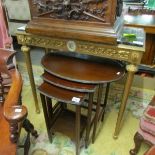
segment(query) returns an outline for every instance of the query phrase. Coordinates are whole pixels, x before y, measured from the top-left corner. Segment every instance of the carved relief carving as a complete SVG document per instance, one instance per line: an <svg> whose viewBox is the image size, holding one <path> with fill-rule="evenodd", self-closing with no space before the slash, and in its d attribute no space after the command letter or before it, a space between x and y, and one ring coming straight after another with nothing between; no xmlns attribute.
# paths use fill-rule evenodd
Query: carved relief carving
<svg viewBox="0 0 155 155"><path fill-rule="evenodd" d="M40 17L48 17L58 19L77 20L92 20L101 22L105 22L104 16L107 9L107 0L78 0L80 1L74 0L33 0L33 6L37 12L39 18Z"/></svg>
<svg viewBox="0 0 155 155"><path fill-rule="evenodd" d="M19 42L20 42L20 43L25 45L26 44L30 44L31 40L31 37L26 36L22 35L18 35L17 37Z"/></svg>
<svg viewBox="0 0 155 155"><path fill-rule="evenodd" d="M24 45L26 45L24 44L37 46L39 45L41 47L47 47L60 48L66 45L66 42L62 40L54 39L46 38L46 39L41 37L37 37L33 36L31 37L24 35L17 35L18 38L18 42Z"/></svg>
<svg viewBox="0 0 155 155"><path fill-rule="evenodd" d="M136 62L140 63L140 61L142 56L143 55L138 52L132 52L131 56L131 60L134 62Z"/></svg>
<svg viewBox="0 0 155 155"><path fill-rule="evenodd" d="M84 51L83 53L95 55L100 56L104 56L112 58L117 58L118 60L118 58L122 60L127 60L128 62L131 54L132 53L126 50L122 51L124 50L119 50L116 48L110 48L109 46L109 48L97 46L91 45L93 46L89 45L80 44L78 47L79 51Z"/></svg>

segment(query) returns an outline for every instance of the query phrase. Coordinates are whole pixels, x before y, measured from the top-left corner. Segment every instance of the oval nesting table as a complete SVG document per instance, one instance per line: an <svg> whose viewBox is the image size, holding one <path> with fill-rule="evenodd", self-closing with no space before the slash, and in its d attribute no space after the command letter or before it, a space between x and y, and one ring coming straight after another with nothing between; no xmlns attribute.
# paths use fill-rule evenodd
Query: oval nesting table
<svg viewBox="0 0 155 155"><path fill-rule="evenodd" d="M78 155L80 146L79 142L80 132L81 134L80 127L80 115L80 108L85 95L89 95L88 105L87 122L83 125L87 125L86 136L86 148L88 144L91 122L91 116L93 100L93 95L95 91L97 86L99 87L98 92L97 102L96 104L95 115L93 119L93 128L92 141L94 142L95 138L96 130L98 122L104 116L105 108L107 101L109 86L110 82L116 81L120 79L124 76L125 72L124 64L118 61L113 60L109 59L85 55L77 53L65 52L52 52L54 53L49 53L45 55L42 59L41 63L43 67L45 72L42 76L44 82L39 88L41 95L42 102L43 106L45 119L46 121L46 125L48 129L48 133L50 134L49 129L51 125L50 121L47 122L49 115L48 117L49 108L51 105L49 101L50 99L55 98L62 102L65 101L68 103L73 103L71 99L73 97L76 96L81 99L80 104L75 104L76 109L76 115L75 119L77 123L75 126L76 140L76 155ZM104 104L101 104L103 86L106 82L107 85L105 97ZM62 98L65 99L68 93L70 93L70 100L62 100ZM62 124L61 120L56 121L59 127L61 123ZM77 96L81 93L81 98ZM102 106L102 109L99 107ZM65 117L64 115L61 117ZM82 121L81 124L82 127ZM46 117L45 115L46 112Z"/></svg>
<svg viewBox="0 0 155 155"><path fill-rule="evenodd" d="M77 82L69 81L70 80L65 80L61 78L59 78L45 71L42 75L43 76L41 76L43 80L49 83L65 89L67 89L75 91L75 90L79 92L94 92L96 88L95 86L97 85L93 84L85 84Z"/></svg>
<svg viewBox="0 0 155 155"><path fill-rule="evenodd" d="M86 129L85 143L85 147L87 147L89 142L89 139L90 129L94 122L94 119L91 114L92 113L93 97L94 93L96 89L96 85L79 83L62 79L61 79L46 72L42 75L42 77L44 82L37 88L40 92L40 93L44 114L49 140L52 141L52 134L50 133L58 132L63 133L69 137L74 141L76 142L76 155L79 155L80 147L80 139L81 139L84 132ZM89 96L88 107L87 106L88 111L86 116L82 115L81 112L81 108L83 103L86 96L87 95ZM74 112L66 108L66 103L74 105L76 111ZM52 103L52 100L50 99L55 99L58 101L53 107ZM78 101L74 100L72 99L78 99Z"/></svg>
<svg viewBox="0 0 155 155"><path fill-rule="evenodd" d="M51 74L55 75L55 76L66 79L72 81L74 81L82 83L88 83L99 84L107 82L111 82L119 80L125 73L125 71L124 64L118 61L109 59L107 58L103 58L86 55L76 53L68 52L52 52L54 53L49 53L43 57L41 63L44 69L45 70Z"/></svg>

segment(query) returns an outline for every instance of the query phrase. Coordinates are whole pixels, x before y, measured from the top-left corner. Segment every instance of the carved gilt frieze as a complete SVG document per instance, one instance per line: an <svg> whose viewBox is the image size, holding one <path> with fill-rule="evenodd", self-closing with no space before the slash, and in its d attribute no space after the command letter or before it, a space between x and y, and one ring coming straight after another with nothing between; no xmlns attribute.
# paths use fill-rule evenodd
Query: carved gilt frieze
<svg viewBox="0 0 155 155"><path fill-rule="evenodd" d="M31 37L28 35L17 35L18 41L20 43L24 45L31 45L41 47L51 47L55 49L58 49L62 47L66 46L66 42L64 40L58 39L53 39L41 37L35 36L32 35Z"/></svg>
<svg viewBox="0 0 155 155"><path fill-rule="evenodd" d="M116 46L111 45L107 45L94 43L82 41L70 40L62 39L58 39L47 37L42 37L34 35L18 34L17 33L18 43L19 43L23 45L31 45L40 47L49 48L53 49L67 51L65 50L80 52L80 53L92 55L97 56L106 57L114 59L122 60L136 64L139 64L141 59L142 55L143 52L137 51L139 50L134 50L134 48L130 49L120 48L116 45Z"/></svg>
<svg viewBox="0 0 155 155"><path fill-rule="evenodd" d="M26 36L21 34L21 35L18 34L17 36L18 42L24 45L26 44L30 44L31 41L31 37Z"/></svg>
<svg viewBox="0 0 155 155"><path fill-rule="evenodd" d="M107 57L115 59L117 59L129 61L130 59L131 52L126 50L120 50L117 48L113 48L109 46L108 48L103 46L91 45L85 44L81 44L79 45L78 46L78 50L83 52L84 53L98 56Z"/></svg>

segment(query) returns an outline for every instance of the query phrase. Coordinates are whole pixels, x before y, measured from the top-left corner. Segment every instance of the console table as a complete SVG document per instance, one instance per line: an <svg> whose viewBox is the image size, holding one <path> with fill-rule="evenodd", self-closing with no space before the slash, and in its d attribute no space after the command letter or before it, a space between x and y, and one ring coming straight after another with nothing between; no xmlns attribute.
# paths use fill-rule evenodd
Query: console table
<svg viewBox="0 0 155 155"><path fill-rule="evenodd" d="M46 49L46 51L49 51L49 49L63 51L79 52L80 53L86 54L103 57L115 59L125 61L129 63L126 67L128 74L121 103L119 111L116 125L114 134L114 138L117 138L119 133L125 110L128 97L131 85L133 80L134 74L137 70L137 65L140 64L142 57L143 53L145 50L144 48L120 44L112 45L108 45L101 43L90 42L86 41L63 39L52 37L43 36L31 34L24 31L17 31L17 35L18 43L22 45L21 50L24 53L29 77L35 103L36 111L38 113L40 112L36 91L35 83L33 75L32 64L30 56L30 46L33 46L42 47Z"/></svg>

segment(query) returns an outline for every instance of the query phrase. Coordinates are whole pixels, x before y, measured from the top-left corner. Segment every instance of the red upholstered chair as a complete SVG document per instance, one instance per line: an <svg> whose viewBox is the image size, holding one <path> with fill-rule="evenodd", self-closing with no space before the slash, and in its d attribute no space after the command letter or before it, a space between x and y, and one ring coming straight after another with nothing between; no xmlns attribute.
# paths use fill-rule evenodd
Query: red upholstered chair
<svg viewBox="0 0 155 155"><path fill-rule="evenodd" d="M28 112L27 114L27 109L25 106L21 105L21 96L22 84L22 80L21 76L16 67L12 62L12 59L15 54L15 52L10 50L0 49L0 155L15 155L17 150L19 137L21 128L24 127L28 134L24 145L19 147L25 147L24 148L24 155L27 155L30 145L30 133L36 137L37 137L37 133L34 129L33 125L26 119Z"/></svg>
<svg viewBox="0 0 155 155"><path fill-rule="evenodd" d="M146 109L144 113L144 114L140 120L140 126L134 137L135 146L134 149L131 149L130 152L131 155L136 155L138 152L143 141L144 142L145 142L151 145L155 145L155 105L154 107L155 103L155 95L152 100Z"/></svg>

